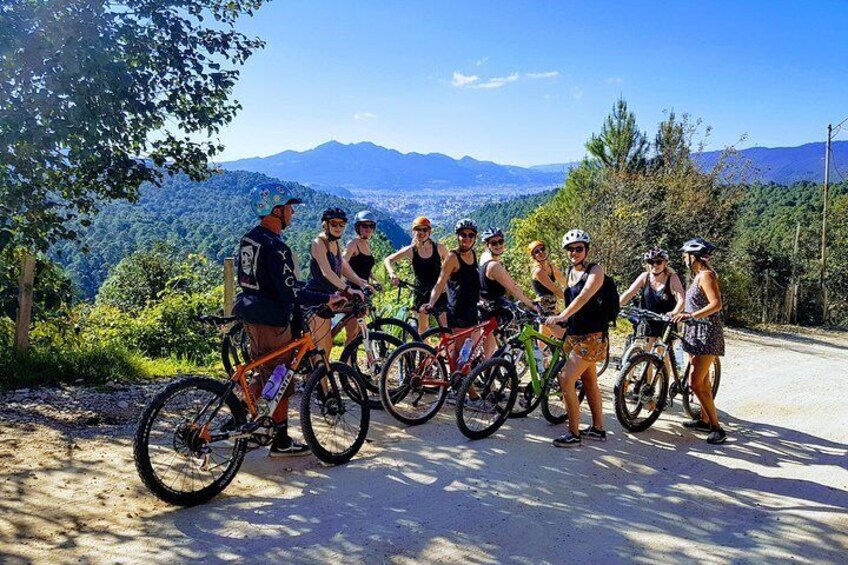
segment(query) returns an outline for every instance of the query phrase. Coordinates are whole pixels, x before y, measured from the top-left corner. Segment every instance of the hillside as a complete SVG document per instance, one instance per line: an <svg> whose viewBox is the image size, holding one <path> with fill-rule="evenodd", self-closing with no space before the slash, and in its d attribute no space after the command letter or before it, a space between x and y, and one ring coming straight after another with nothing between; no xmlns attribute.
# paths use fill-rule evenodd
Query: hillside
<svg viewBox="0 0 848 565"><path fill-rule="evenodd" d="M310 185L323 185L350 188L409 190L429 188L553 187L561 184L564 178L562 172L550 172L497 164L466 157L457 160L442 154L403 153L367 142L347 144L332 141L307 151L287 151L264 158L259 157L221 163L221 167L227 170L244 170L262 173L272 177L291 180Z"/></svg>
<svg viewBox="0 0 848 565"><path fill-rule="evenodd" d="M52 251L57 260L68 269L75 283L86 298L92 298L112 267L129 254L162 240L187 253L202 253L219 262L233 254L240 236L256 222L248 208L247 195L252 186L269 179L261 174L245 172L223 172L203 182L193 182L184 176L171 177L160 189L146 186L138 203L119 202L106 205L89 228L82 230L79 241L59 243ZM285 236L300 257L304 254L310 240L318 230L321 211L330 206L341 206L351 215L364 208L360 203L315 191L295 183L286 183L304 202L304 206L298 206L293 226L285 232ZM408 242L409 236L384 213L374 210L380 220L380 229L396 247ZM352 228L345 235L350 236Z"/></svg>
<svg viewBox="0 0 848 565"><path fill-rule="evenodd" d="M739 157L750 160L757 172L749 182L773 183L783 185L789 185L802 181L821 183L824 177L824 165L825 143L817 142L794 147L780 147L776 148L754 147L739 150ZM840 174L848 178L848 141L834 141L832 144L831 181L836 182L842 180ZM694 160L701 166L702 170L710 170L716 163L723 151L711 151L693 154ZM531 168L544 171L552 171L569 170L575 163L562 163L535 166Z"/></svg>

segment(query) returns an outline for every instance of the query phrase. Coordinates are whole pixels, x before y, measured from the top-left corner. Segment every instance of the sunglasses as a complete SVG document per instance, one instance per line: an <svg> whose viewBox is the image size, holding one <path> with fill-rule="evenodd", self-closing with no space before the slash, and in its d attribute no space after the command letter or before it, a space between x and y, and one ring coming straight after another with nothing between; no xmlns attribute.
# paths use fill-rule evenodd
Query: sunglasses
<svg viewBox="0 0 848 565"><path fill-rule="evenodd" d="M540 246L536 248L532 251L533 256L534 255L539 255L547 252L547 250L545 246Z"/></svg>
<svg viewBox="0 0 848 565"><path fill-rule="evenodd" d="M458 237L462 239L476 239L477 233L475 232L462 232L458 234Z"/></svg>
<svg viewBox="0 0 848 565"><path fill-rule="evenodd" d="M660 260L651 260L647 261L648 264L653 265L660 265L664 263L666 261L662 259L658 259Z"/></svg>
<svg viewBox="0 0 848 565"><path fill-rule="evenodd" d="M423 227L417 227L419 228L414 228L414 230L413 231L421 233L429 233L431 230L431 228Z"/></svg>
<svg viewBox="0 0 848 565"><path fill-rule="evenodd" d="M376 228L376 224L374 223L361 223L359 224L360 228L368 229L372 230Z"/></svg>
<svg viewBox="0 0 848 565"><path fill-rule="evenodd" d="M500 246L504 245L505 241L504 239L500 239L496 240L489 240L488 244L492 246Z"/></svg>
<svg viewBox="0 0 848 565"><path fill-rule="evenodd" d="M566 252L571 253L581 253L585 252L586 248L585 246L569 246L565 248Z"/></svg>
<svg viewBox="0 0 848 565"><path fill-rule="evenodd" d="M329 226L333 228L344 228L347 224L347 222L336 220L330 220L328 223Z"/></svg>

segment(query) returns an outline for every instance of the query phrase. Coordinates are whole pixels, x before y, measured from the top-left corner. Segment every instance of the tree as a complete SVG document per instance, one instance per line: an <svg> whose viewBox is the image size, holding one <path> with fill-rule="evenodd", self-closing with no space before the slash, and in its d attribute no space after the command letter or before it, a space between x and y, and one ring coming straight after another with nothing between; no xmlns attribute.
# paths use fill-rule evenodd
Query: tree
<svg viewBox="0 0 848 565"><path fill-rule="evenodd" d="M137 200L142 182L160 183L165 175L182 169L197 180L208 175L208 159L223 149L216 137L220 127L230 121L240 106L229 98L243 62L264 43L234 31L235 22L243 14L251 15L265 0L7 0L0 9L0 248L15 246L44 249L55 240L76 237L75 217L84 228L103 200L122 199Z"/></svg>
<svg viewBox="0 0 848 565"><path fill-rule="evenodd" d="M649 144L644 133L638 130L634 113L629 111L626 102L623 98L619 98L601 129L600 135L592 135L586 146L588 152L606 168L612 169L620 173L638 172L645 168Z"/></svg>

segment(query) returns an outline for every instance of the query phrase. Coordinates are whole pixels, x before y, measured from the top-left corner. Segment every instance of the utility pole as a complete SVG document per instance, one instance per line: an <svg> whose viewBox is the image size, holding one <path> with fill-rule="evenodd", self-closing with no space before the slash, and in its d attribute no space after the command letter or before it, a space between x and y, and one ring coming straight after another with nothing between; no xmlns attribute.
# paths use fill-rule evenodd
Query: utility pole
<svg viewBox="0 0 848 565"><path fill-rule="evenodd" d="M828 316L828 300L826 284L827 242L826 238L829 183L829 165L832 131L832 126L830 123L827 128L827 138L825 156L825 169L823 191L823 210L821 240L821 262L820 281L822 305L822 323L826 324Z"/></svg>

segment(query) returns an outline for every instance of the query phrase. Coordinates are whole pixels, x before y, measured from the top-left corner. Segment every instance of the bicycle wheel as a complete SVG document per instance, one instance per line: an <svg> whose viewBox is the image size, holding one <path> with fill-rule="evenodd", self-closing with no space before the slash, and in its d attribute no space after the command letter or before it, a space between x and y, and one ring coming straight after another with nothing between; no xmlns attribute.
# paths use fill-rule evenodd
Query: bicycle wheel
<svg viewBox="0 0 848 565"><path fill-rule="evenodd" d="M421 333L420 342L424 343L434 348L439 344L443 331L437 326L435 327L431 327Z"/></svg>
<svg viewBox="0 0 848 565"><path fill-rule="evenodd" d="M464 380L457 394L456 415L457 426L466 437L473 440L485 438L497 431L508 417L517 397L518 389L518 379L514 368L510 361L500 357L494 357L478 365Z"/></svg>
<svg viewBox="0 0 848 565"><path fill-rule="evenodd" d="M162 500L175 505L190 506L206 502L221 492L233 479L241 466L247 447L246 439L211 441L201 438L207 432L214 435L237 430L245 423L245 412L239 400L227 384L209 378L191 377L170 384L154 396L145 408L140 418L134 439L133 450L136 468L142 481L153 494Z"/></svg>
<svg viewBox="0 0 848 565"><path fill-rule="evenodd" d="M385 410L399 421L407 425L416 425L423 424L434 416L444 403L447 395L448 378L444 362L438 355L435 349L423 343L414 342L403 345L396 349L387 362L380 380L380 399ZM438 385L431 382L425 385L423 381L439 381Z"/></svg>
<svg viewBox="0 0 848 565"><path fill-rule="evenodd" d="M382 332L398 339L403 343L407 343L413 341L419 341L420 337L416 328L405 321L396 318L384 317L380 317L368 324L369 329L376 331Z"/></svg>
<svg viewBox="0 0 848 565"><path fill-rule="evenodd" d="M312 451L322 462L335 465L347 462L359 451L367 436L370 420L370 410L368 404L360 401L368 395L365 384L349 366L339 362L332 362L328 367L322 364L315 369L307 381L302 394L300 410L301 426L305 441Z"/></svg>
<svg viewBox="0 0 848 565"><path fill-rule="evenodd" d="M248 361L250 357L249 339L245 330L241 322L236 322L227 332L222 339L221 348L221 357L225 372L230 376L234 375L235 367Z"/></svg>
<svg viewBox="0 0 848 565"><path fill-rule="evenodd" d="M551 377L546 382L541 393L540 403L543 416L548 422L555 425L563 423L569 419L562 395L558 376L562 369L561 368L553 372ZM582 382L579 379L575 384L578 396L578 404L582 403L585 397L585 393L582 386Z"/></svg>
<svg viewBox="0 0 848 565"><path fill-rule="evenodd" d="M687 363L684 373L683 381L685 384L682 400L683 408L690 418L696 419L700 418L701 411L701 407L697 397L694 393L691 387L690 380L691 365ZM716 398L720 384L721 374L720 357L715 357L710 369L709 377L711 386L712 398Z"/></svg>
<svg viewBox="0 0 848 565"><path fill-rule="evenodd" d="M367 351L362 334L359 335L345 347L339 361L351 367L364 382L367 390L367 401L371 409L383 409L379 396L379 380L387 360L391 353L403 343L399 338L382 332L374 331L369 331L369 351ZM353 390L348 391L352 396L357 392Z"/></svg>
<svg viewBox="0 0 848 565"><path fill-rule="evenodd" d="M606 370L609 365L610 349L610 341L607 335L606 344L606 354L603 361L596 363L596 372L597 376L601 376Z"/></svg>
<svg viewBox="0 0 848 565"><path fill-rule="evenodd" d="M618 375L614 388L614 405L617 418L624 428L632 432L644 431L652 425L664 410L668 389L668 378L663 361L654 355L647 353L631 355L630 359Z"/></svg>

